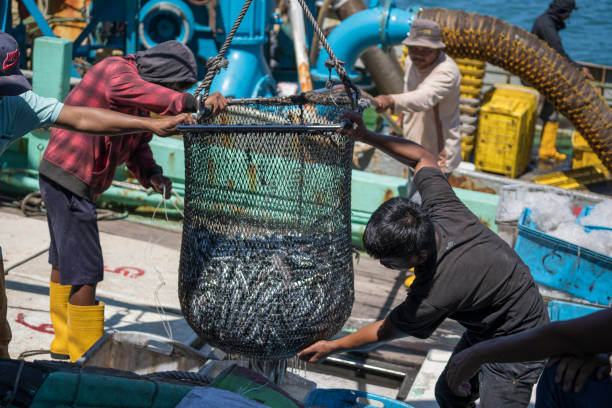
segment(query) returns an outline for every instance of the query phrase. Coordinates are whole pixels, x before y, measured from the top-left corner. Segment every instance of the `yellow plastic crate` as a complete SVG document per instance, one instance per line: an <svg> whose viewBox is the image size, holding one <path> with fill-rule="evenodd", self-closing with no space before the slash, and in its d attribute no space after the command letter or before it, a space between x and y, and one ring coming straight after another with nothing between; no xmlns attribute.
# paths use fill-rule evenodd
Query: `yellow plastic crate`
<svg viewBox="0 0 612 408"><path fill-rule="evenodd" d="M461 77L461 84L464 85L471 87L478 88L482 88L483 82L482 78L478 78L466 75Z"/></svg>
<svg viewBox="0 0 612 408"><path fill-rule="evenodd" d="M473 149L473 145L463 145L462 143L461 148L462 161L470 161Z"/></svg>
<svg viewBox="0 0 612 408"><path fill-rule="evenodd" d="M528 87L519 85L509 84L495 84L495 95L503 96L507 96L507 97L525 100L529 103L535 116L535 112L537 108L539 95L535 89Z"/></svg>
<svg viewBox="0 0 612 408"><path fill-rule="evenodd" d="M523 173L529 162L535 122L535 113L537 97L529 88L517 86L502 86L494 90L488 102L483 105L480 113L474 163L478 169L501 174L514 178Z"/></svg>
<svg viewBox="0 0 612 408"><path fill-rule="evenodd" d="M477 98L479 95L482 87L478 87L467 85L460 84L460 92L461 96L473 98Z"/></svg>
<svg viewBox="0 0 612 408"><path fill-rule="evenodd" d="M548 185L568 189L584 189L587 185L599 182L605 180L606 178L605 174L599 169L592 166L561 172L556 172L534 177L533 181L538 184Z"/></svg>
<svg viewBox="0 0 612 408"><path fill-rule="evenodd" d="M478 68L474 66L458 64L458 67L462 76L471 76L477 78L483 78L485 74L485 70L482 68Z"/></svg>
<svg viewBox="0 0 612 408"><path fill-rule="evenodd" d="M478 113L479 109L478 107L461 104L459 108L460 109L460 113L465 114L470 116L474 116Z"/></svg>
<svg viewBox="0 0 612 408"><path fill-rule="evenodd" d="M454 58L455 61L458 65L471 66L481 69L485 69L485 62L480 60L465 58Z"/></svg>
<svg viewBox="0 0 612 408"><path fill-rule="evenodd" d="M585 139L581 136L579 132L574 131L571 136L573 148L572 169L577 169L592 166L601 170L606 177L610 177L610 172L590 147Z"/></svg>
<svg viewBox="0 0 612 408"><path fill-rule="evenodd" d="M469 161L471 157L473 149L474 149L475 137L474 135L461 135L461 146L462 160L465 161Z"/></svg>

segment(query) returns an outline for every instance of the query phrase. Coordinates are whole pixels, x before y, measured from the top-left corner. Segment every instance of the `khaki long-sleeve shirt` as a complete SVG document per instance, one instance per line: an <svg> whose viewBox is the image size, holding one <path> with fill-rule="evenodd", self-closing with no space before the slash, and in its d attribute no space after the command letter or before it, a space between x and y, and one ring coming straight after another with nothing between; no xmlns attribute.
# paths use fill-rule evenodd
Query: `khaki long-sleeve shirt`
<svg viewBox="0 0 612 408"><path fill-rule="evenodd" d="M420 144L427 150L438 157L438 163L443 171L448 173L456 169L461 161L461 146L459 110L460 86L460 72L455 62L442 51L440 57L427 71L419 71L412 63L411 59L406 57L406 68L404 82L404 93L390 95L395 101L394 113L398 114L403 113L403 134L405 138ZM441 153L438 148L438 133L434 111L437 104L444 144L444 149Z"/></svg>

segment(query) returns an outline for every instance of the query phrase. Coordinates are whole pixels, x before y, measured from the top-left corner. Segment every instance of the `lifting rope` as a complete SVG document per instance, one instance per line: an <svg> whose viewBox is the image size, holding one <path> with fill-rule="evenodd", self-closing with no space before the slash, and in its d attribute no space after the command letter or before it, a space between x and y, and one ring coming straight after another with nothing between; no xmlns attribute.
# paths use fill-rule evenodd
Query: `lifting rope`
<svg viewBox="0 0 612 408"><path fill-rule="evenodd" d="M207 61L207 72L202 82L195 90L198 117L201 117L201 110L202 102L206 100L209 95L212 82L215 76L219 73L222 68L226 68L228 64L225 55L239 26L247 13L252 0L246 0L232 28L228 34L217 55ZM331 89L333 85L331 78L331 68L335 69L344 86L345 90L351 101L351 106L353 110L357 110L359 100L361 96L360 90L350 79L344 68L344 62L339 60L333 52L322 31L319 25L307 6L304 0L297 0L303 9L305 14L312 26L319 40L328 53L330 57L325 63L330 72L330 80L327 81L326 87ZM201 96L202 89L204 91Z"/></svg>

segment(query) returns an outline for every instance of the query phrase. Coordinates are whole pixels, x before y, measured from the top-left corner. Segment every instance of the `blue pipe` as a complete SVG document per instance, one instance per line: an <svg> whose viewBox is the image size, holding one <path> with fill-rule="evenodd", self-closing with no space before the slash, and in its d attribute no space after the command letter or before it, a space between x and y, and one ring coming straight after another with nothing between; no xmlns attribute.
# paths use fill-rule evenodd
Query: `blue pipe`
<svg viewBox="0 0 612 408"><path fill-rule="evenodd" d="M352 68L359 54L367 48L376 44L389 45L397 44L406 38L412 22L416 19L419 8L413 8L405 10L394 7L387 8L379 6L361 11L343 20L341 24L335 28L327 38L328 43L338 59L344 62L346 71L352 79L359 79L359 74L354 72ZM325 82L329 76L329 69L324 65L329 56L324 47L320 53L315 67L311 69L311 75L315 81ZM337 78L336 72L332 69L332 77Z"/></svg>
<svg viewBox="0 0 612 408"><path fill-rule="evenodd" d="M227 57L229 62L228 67L220 72L214 79L211 86L211 93L217 91L226 96L231 96L235 98L250 97L260 97L275 96L275 84L272 79L272 74L263 54L262 45L238 44L232 46L229 50Z"/></svg>

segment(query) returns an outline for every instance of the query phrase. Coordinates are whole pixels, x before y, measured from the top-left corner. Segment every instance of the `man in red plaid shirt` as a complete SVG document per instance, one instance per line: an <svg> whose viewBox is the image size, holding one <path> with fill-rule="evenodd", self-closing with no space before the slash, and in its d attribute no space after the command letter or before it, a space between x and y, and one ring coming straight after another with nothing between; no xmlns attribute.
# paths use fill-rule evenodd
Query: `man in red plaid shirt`
<svg viewBox="0 0 612 408"><path fill-rule="evenodd" d="M92 137L82 133L54 128L39 168L41 193L45 203L51 239L49 261L52 266L50 289L50 312L55 334L51 347L52 357L76 360L103 334L104 304L95 300L96 284L103 279L103 263L94 202L97 197L110 187L117 167L124 163L144 187L150 187L170 198L171 180L163 175L163 169L155 162L149 144L152 138L152 133L133 134L117 137ZM194 55L186 46L176 41L168 41L150 49L123 57L108 57L92 67L65 100L65 104L105 108L138 116L149 116L150 112L162 115L196 111L196 101L192 94L181 92L195 85L197 77L197 67ZM204 102L216 113L225 108L227 101L218 93L214 93Z"/></svg>

